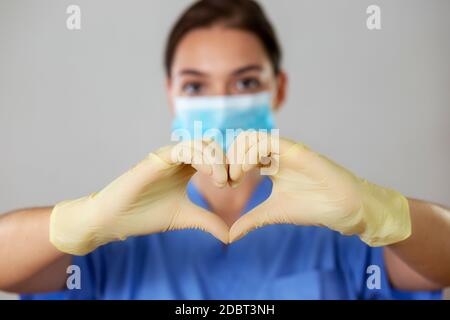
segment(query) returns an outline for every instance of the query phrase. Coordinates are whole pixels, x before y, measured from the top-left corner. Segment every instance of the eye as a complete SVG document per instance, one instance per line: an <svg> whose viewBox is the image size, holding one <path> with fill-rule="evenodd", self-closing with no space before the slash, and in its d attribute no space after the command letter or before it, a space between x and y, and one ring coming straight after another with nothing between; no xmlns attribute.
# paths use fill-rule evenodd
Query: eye
<svg viewBox="0 0 450 320"><path fill-rule="evenodd" d="M202 83L198 82L190 82L183 85L182 90L185 94L190 95L197 95L201 94L203 87L204 87Z"/></svg>
<svg viewBox="0 0 450 320"><path fill-rule="evenodd" d="M258 90L261 86L261 85L260 81L256 78L252 77L248 77L248 78L239 79L236 83L236 89L239 91L253 91Z"/></svg>

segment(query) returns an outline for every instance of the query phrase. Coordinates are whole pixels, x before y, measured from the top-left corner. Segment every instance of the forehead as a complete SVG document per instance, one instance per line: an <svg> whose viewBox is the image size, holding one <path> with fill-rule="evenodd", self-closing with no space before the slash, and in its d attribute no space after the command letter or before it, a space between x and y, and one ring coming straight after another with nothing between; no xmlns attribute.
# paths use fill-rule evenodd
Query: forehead
<svg viewBox="0 0 450 320"><path fill-rule="evenodd" d="M172 69L174 73L186 68L199 70L203 72L219 74L222 73L226 74L245 65L260 65L264 68L270 68L270 61L262 44L258 37L251 32L219 26L209 28L195 29L187 34L181 41L177 47L174 58Z"/></svg>

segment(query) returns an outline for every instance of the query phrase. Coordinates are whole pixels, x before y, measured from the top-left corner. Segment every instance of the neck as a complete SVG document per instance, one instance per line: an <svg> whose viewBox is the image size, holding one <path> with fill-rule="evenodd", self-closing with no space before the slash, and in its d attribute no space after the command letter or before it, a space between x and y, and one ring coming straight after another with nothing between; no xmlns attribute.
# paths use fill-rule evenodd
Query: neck
<svg viewBox="0 0 450 320"><path fill-rule="evenodd" d="M219 188L214 185L210 177L200 173L195 174L193 178L193 183L206 200L212 211L220 217L230 226L239 218L254 190L261 180L262 178L257 170L253 170L245 175L242 182L238 187L234 188L227 186L223 188Z"/></svg>

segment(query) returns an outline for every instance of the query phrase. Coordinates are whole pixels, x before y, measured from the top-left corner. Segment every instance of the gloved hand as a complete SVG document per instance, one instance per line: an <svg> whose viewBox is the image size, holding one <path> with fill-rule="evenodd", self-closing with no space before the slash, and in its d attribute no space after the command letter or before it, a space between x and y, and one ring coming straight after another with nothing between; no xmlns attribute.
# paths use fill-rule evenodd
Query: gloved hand
<svg viewBox="0 0 450 320"><path fill-rule="evenodd" d="M217 159L224 156L221 147L213 141L199 141L192 143L188 141L174 146L164 147L149 155L141 162L107 186L101 191L76 200L61 202L54 207L50 221L50 242L62 252L77 255L85 255L99 246L115 240L123 240L130 236L143 235L179 229L196 228L209 232L224 243L228 242L228 226L217 216L193 204L188 198L186 192L187 183L196 170L211 176L217 185L221 187L227 184L228 176L225 164L218 163Z"/></svg>
<svg viewBox="0 0 450 320"><path fill-rule="evenodd" d="M269 176L273 183L272 193L267 200L240 218L230 229L230 242L236 241L255 228L270 224L291 224L313 226L324 226L346 235L357 235L370 246L382 246L401 241L409 237L411 233L411 226L408 202L406 198L395 191L378 186L355 176L347 170L328 159L314 152L304 145L280 138L278 150L271 150L270 136L260 134L257 139L248 139L250 132L242 132L231 145L227 155L230 159L237 156L230 165L229 174L232 184L237 184L247 172L260 164L258 160L268 156L278 170ZM268 146L263 149L257 145ZM243 152L236 152L240 147Z"/></svg>

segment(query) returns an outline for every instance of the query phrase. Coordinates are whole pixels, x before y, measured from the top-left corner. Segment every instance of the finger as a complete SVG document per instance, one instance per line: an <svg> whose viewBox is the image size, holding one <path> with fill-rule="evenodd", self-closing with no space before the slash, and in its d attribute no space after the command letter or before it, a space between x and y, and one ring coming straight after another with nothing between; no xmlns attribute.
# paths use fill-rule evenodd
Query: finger
<svg viewBox="0 0 450 320"><path fill-rule="evenodd" d="M248 151L253 145L257 143L258 139L257 132L253 131L245 131L238 135L231 145L227 154L227 158L229 162L229 177L232 182L232 186L240 181L244 173L242 167L246 155Z"/></svg>
<svg viewBox="0 0 450 320"><path fill-rule="evenodd" d="M203 159L203 149L195 148L190 150L191 159L188 158L182 163L189 164L199 172L200 172L208 176L212 175L212 169L211 165L200 159Z"/></svg>
<svg viewBox="0 0 450 320"><path fill-rule="evenodd" d="M212 167L207 163L203 159L203 152L205 143L200 140L196 141L186 141L179 144L175 146L171 153L171 158L174 163L181 163L190 165L198 171L208 176L212 174Z"/></svg>
<svg viewBox="0 0 450 320"><path fill-rule="evenodd" d="M179 213L176 217L170 229L172 230L185 229L199 229L209 233L225 244L228 244L229 240L229 229L225 222L216 215L194 204L187 198L182 205Z"/></svg>
<svg viewBox="0 0 450 320"><path fill-rule="evenodd" d="M222 147L218 143L214 141L210 141L204 149L203 158L208 165L212 168L211 176L216 186L220 187L224 187L227 183L228 179L228 172L224 153Z"/></svg>
<svg viewBox="0 0 450 320"><path fill-rule="evenodd" d="M245 156L242 166L242 171L247 172L259 166L269 164L265 162L267 161L271 154L271 144L269 144L269 139L267 135L261 134L258 137L258 141L250 147Z"/></svg>
<svg viewBox="0 0 450 320"><path fill-rule="evenodd" d="M147 187L149 183L156 180L168 170L172 169L174 165L160 157L158 153L149 153L146 158L145 158L135 165L129 170L117 178L109 184L99 193L95 196L97 197L109 192L117 193L117 197L123 198L132 197L136 194L142 191L142 189ZM167 153L171 147L164 147L156 152Z"/></svg>
<svg viewBox="0 0 450 320"><path fill-rule="evenodd" d="M202 153L203 147L203 140L191 140L189 141L184 141L173 146L170 155L171 161L174 163L182 163L189 164L198 163L202 163L202 157L198 158L197 154L194 152L198 152Z"/></svg>
<svg viewBox="0 0 450 320"><path fill-rule="evenodd" d="M102 190L101 195L107 191L119 193L121 198L132 197L136 194L142 191L142 189L148 187L149 183L160 178L165 175L173 173L176 169L177 165L184 163L191 163L198 158L202 159L201 146L201 142L192 143L189 141L173 146L173 145L163 147L147 155L147 157L112 182ZM206 164L201 164L193 166L197 171L201 171L207 175L211 175L212 169L210 165ZM192 169L192 174L196 172Z"/></svg>
<svg viewBox="0 0 450 320"><path fill-rule="evenodd" d="M290 168L295 171L304 173L312 179L317 181L321 181L325 179L328 179L337 173L342 172L341 167L332 161L316 152L313 151L305 145L301 143L291 144L290 145L284 141L280 145L280 152L279 161L281 166Z"/></svg>
<svg viewBox="0 0 450 320"><path fill-rule="evenodd" d="M198 171L206 175L211 176L217 186L222 187L227 184L228 176L228 171L225 162L225 156L222 149L218 143L211 139L204 139L206 140L185 141L175 145L171 150L164 152L165 159L174 163L180 163L189 164Z"/></svg>
<svg viewBox="0 0 450 320"><path fill-rule="evenodd" d="M276 208L267 201L261 204L249 212L245 214L241 217L234 223L230 229L229 234L229 242L231 243L240 239L250 232L256 229L264 226L270 224L279 223L283 223L282 221L276 220L271 217L276 216Z"/></svg>
<svg viewBox="0 0 450 320"><path fill-rule="evenodd" d="M230 165L230 183L233 188L236 188L240 183L244 175L248 172L257 167L262 167L261 174L266 174L272 172L265 169L271 166L272 162L272 157L277 155L272 154L273 152L278 153L278 141L273 141L274 137L266 132L261 132L250 132L245 136L238 137L235 145L243 144L247 147L237 146L237 148L247 150L243 158L242 163L238 156L238 162L232 169ZM276 149L272 149L274 145ZM235 148L231 150L236 150L236 145Z"/></svg>

